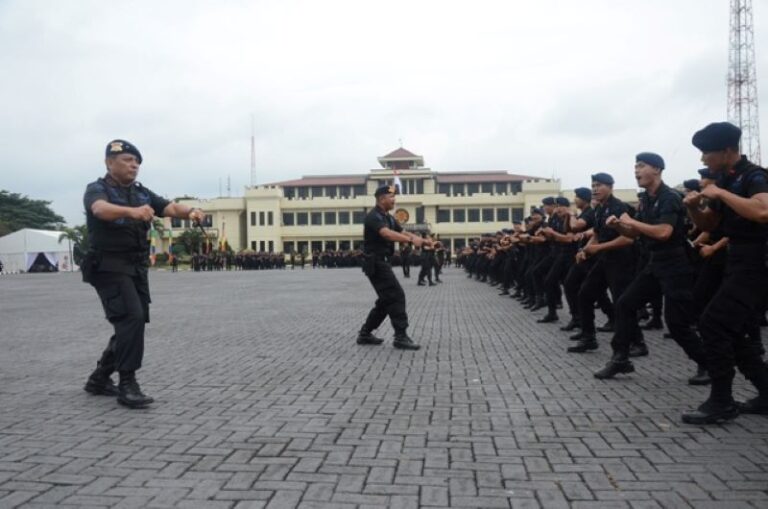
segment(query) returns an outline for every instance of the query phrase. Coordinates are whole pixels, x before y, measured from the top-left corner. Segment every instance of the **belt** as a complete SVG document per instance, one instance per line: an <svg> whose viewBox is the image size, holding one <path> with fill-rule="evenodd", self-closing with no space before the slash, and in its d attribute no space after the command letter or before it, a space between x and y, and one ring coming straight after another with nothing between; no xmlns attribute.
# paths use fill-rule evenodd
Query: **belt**
<svg viewBox="0 0 768 509"><path fill-rule="evenodd" d="M686 255L685 249L682 247L676 247L667 249L651 250L650 253L650 260L661 260L684 256Z"/></svg>

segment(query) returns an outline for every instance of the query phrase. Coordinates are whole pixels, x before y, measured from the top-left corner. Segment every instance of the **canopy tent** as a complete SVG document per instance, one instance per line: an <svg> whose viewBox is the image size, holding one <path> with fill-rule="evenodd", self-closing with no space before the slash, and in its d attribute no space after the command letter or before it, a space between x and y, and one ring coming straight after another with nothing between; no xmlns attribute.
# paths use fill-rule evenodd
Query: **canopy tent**
<svg viewBox="0 0 768 509"><path fill-rule="evenodd" d="M22 229L0 238L0 261L3 265L3 272L27 272L31 270L36 271L71 270L70 262L69 241L65 239L59 242L59 238L62 232L54 231L27 229Z"/></svg>

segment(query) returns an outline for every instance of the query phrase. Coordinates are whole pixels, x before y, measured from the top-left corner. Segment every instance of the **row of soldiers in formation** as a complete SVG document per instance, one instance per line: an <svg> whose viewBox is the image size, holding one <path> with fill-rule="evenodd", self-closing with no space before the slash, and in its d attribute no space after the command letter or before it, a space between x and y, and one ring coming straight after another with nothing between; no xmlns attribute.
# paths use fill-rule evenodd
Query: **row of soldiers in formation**
<svg viewBox="0 0 768 509"><path fill-rule="evenodd" d="M681 192L663 183L664 160L656 153L643 153L636 155L635 178L642 189L636 209L613 196L614 177L606 173L592 174L592 187L575 189L574 210L568 197L548 197L523 221L506 230L474 240L458 257L469 276L499 287L501 296L509 295L530 311L547 310L538 323L558 322L558 308L565 308L571 319L560 328L575 342L566 351L580 354L598 349L597 332L612 333L612 359L593 375L600 380L636 370L630 358L650 355L642 331L663 328L664 321L669 331L666 336L676 341L697 369L687 382L693 385L711 385L709 398L695 410L683 414L683 422L698 424L721 422L745 413L768 415L768 365L764 362L760 326L765 324L766 298L766 242L768 238L768 172L738 154L738 128L724 122L708 126L694 136L694 145L700 148L706 168L699 170L700 179L686 181ZM743 403L735 402L731 392L736 366L758 390L758 396ZM595 325L595 308L600 308L609 320L601 328Z"/></svg>
<svg viewBox="0 0 768 509"><path fill-rule="evenodd" d="M192 270L196 272L203 271L256 270L279 269L285 269L285 257L283 253L258 252L243 252L239 253L223 252L213 252L206 254L196 254L192 256L191 261ZM172 263L173 270L176 271L178 263Z"/></svg>
<svg viewBox="0 0 768 509"><path fill-rule="evenodd" d="M412 267L416 266L420 267L417 282L417 286L435 286L439 283L442 283L440 277L443 267L450 264L451 258L450 250L445 248L441 241L437 240L436 236L433 234L422 233L422 238L430 240L432 244L426 244L419 248L413 249L411 244L401 244L400 249L394 252L391 262L393 266L401 266L404 278L410 278L410 272Z"/></svg>

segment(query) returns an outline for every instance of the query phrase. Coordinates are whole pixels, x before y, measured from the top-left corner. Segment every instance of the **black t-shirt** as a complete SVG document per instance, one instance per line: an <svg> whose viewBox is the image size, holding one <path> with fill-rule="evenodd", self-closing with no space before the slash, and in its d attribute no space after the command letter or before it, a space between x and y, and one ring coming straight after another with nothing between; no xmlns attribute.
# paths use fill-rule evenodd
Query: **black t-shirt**
<svg viewBox="0 0 768 509"><path fill-rule="evenodd" d="M718 186L742 197L748 198L761 193L768 193L768 171L748 161L743 155L742 158L732 170L721 175L717 182ZM758 243L765 243L768 238L768 225L751 221L738 215L735 211L720 201L714 201L708 206L722 215L720 225L723 235L728 237L731 244Z"/></svg>
<svg viewBox="0 0 768 509"><path fill-rule="evenodd" d="M107 175L88 185L84 195L84 205L91 249L107 253L138 254L149 251L149 244L147 236L150 226L148 222L139 221L123 218L113 221L104 221L94 216L91 210L93 203L99 200L104 200L115 205L130 207L138 207L149 204L153 209L156 216L163 217L163 211L170 202L154 193L136 181L129 186L121 186Z"/></svg>
<svg viewBox="0 0 768 509"><path fill-rule="evenodd" d="M595 213L594 209L590 206L581 211L578 217L579 220L583 220L586 224L585 231L594 226L595 222ZM582 238L578 243L578 247L584 247L589 240L586 238Z"/></svg>
<svg viewBox="0 0 768 509"><path fill-rule="evenodd" d="M614 196L611 196L605 204L598 204L595 208L592 215L584 218L587 222L587 228L593 228L599 244L612 241L621 235L614 229L606 226L606 220L612 215L618 218L624 213L630 211L629 206Z"/></svg>
<svg viewBox="0 0 768 509"><path fill-rule="evenodd" d="M662 183L655 196L651 196L646 192L640 193L636 219L644 223L652 225L667 224L673 227L673 233L666 242L643 236L643 245L652 251L682 247L685 241L687 232L685 221L686 213L682 201L681 195L676 191L670 188L666 184Z"/></svg>
<svg viewBox="0 0 768 509"><path fill-rule="evenodd" d="M394 252L394 243L386 239L380 235L380 230L385 227L396 232L402 232L403 230L399 223L388 213L375 206L366 216L364 224L364 244L363 249L366 254L371 254L391 256Z"/></svg>

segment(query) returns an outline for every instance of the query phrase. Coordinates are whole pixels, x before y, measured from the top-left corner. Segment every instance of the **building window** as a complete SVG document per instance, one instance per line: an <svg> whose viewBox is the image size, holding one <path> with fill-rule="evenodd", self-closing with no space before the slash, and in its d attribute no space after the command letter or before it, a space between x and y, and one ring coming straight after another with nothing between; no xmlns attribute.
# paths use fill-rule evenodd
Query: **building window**
<svg viewBox="0 0 768 509"><path fill-rule="evenodd" d="M272 226L274 222L274 216L272 211L269 211L267 214L267 224L270 226Z"/></svg>
<svg viewBox="0 0 768 509"><path fill-rule="evenodd" d="M355 185L353 188L354 196L364 196L367 194L365 185Z"/></svg>
<svg viewBox="0 0 768 509"><path fill-rule="evenodd" d="M416 182L416 194L424 194L424 179L418 179Z"/></svg>
<svg viewBox="0 0 768 509"><path fill-rule="evenodd" d="M180 228L182 225L182 220L179 218L174 217L172 218L171 219L171 227L174 228Z"/></svg>
<svg viewBox="0 0 768 509"><path fill-rule="evenodd" d="M467 196L471 196L479 192L479 185L476 183L468 183L467 186Z"/></svg>
<svg viewBox="0 0 768 509"><path fill-rule="evenodd" d="M419 224L423 224L424 222L424 214L425 216L424 207L422 206L416 208L416 223Z"/></svg>
<svg viewBox="0 0 768 509"><path fill-rule="evenodd" d="M266 245L265 241L261 240L263 241L259 241L260 251L264 252L266 247Z"/></svg>
<svg viewBox="0 0 768 509"><path fill-rule="evenodd" d="M256 226L256 212L251 212L250 215L250 225L252 226Z"/></svg>
<svg viewBox="0 0 768 509"><path fill-rule="evenodd" d="M268 252L270 252L270 253L274 251L274 241L271 241L271 239L268 243Z"/></svg>
<svg viewBox="0 0 768 509"><path fill-rule="evenodd" d="M446 196L450 196L450 184L449 184L442 183L438 184L438 193Z"/></svg>
<svg viewBox="0 0 768 509"><path fill-rule="evenodd" d="M497 221L502 222L508 222L510 217L509 210L509 208L497 208L496 211L497 217Z"/></svg>
<svg viewBox="0 0 768 509"><path fill-rule="evenodd" d="M363 224L365 221L366 212L364 211L353 211L353 224Z"/></svg>
<svg viewBox="0 0 768 509"><path fill-rule="evenodd" d="M336 241L330 240L325 242L325 250L330 251L335 251L336 249Z"/></svg>
<svg viewBox="0 0 768 509"><path fill-rule="evenodd" d="M471 208L469 209L468 210L468 222L479 222L480 220L480 210L476 208Z"/></svg>
<svg viewBox="0 0 768 509"><path fill-rule="evenodd" d="M257 242L255 241L251 241L251 249L252 251L256 251L257 247Z"/></svg>
<svg viewBox="0 0 768 509"><path fill-rule="evenodd" d="M338 216L338 223L341 225L346 225L350 224L350 215L349 211L339 211Z"/></svg>
<svg viewBox="0 0 768 509"><path fill-rule="evenodd" d="M462 182L458 184L453 184L453 196L461 195L463 196L465 192L465 186Z"/></svg>
<svg viewBox="0 0 768 509"><path fill-rule="evenodd" d="M296 224L300 226L304 226L308 224L308 213L306 212L298 212L296 215Z"/></svg>
<svg viewBox="0 0 768 509"><path fill-rule="evenodd" d="M295 196L295 188L293 187L286 187L283 189L284 193L284 197L288 199L293 199Z"/></svg>
<svg viewBox="0 0 768 509"><path fill-rule="evenodd" d="M489 183L487 182L481 184L481 192L490 194L493 193L493 183Z"/></svg>
<svg viewBox="0 0 768 509"><path fill-rule="evenodd" d="M457 238L455 239L454 240L454 249L462 249L466 246L466 242L464 238Z"/></svg>
<svg viewBox="0 0 768 509"><path fill-rule="evenodd" d="M510 192L514 194L521 192L522 192L522 182L511 182L510 185Z"/></svg>
<svg viewBox="0 0 768 509"><path fill-rule="evenodd" d="M362 249L363 241L361 240L354 240L352 244L353 245L353 249L356 250Z"/></svg>
<svg viewBox="0 0 768 509"><path fill-rule="evenodd" d="M297 188L298 192L298 197L304 199L308 198L308 187L299 187Z"/></svg>
<svg viewBox="0 0 768 509"><path fill-rule="evenodd" d="M322 251L322 245L323 245L322 241L311 241L311 248L313 252L316 251Z"/></svg>
<svg viewBox="0 0 768 509"><path fill-rule="evenodd" d="M342 240L344 241L340 241L339 246L339 250L342 251L349 251L351 243L347 240Z"/></svg>
<svg viewBox="0 0 768 509"><path fill-rule="evenodd" d="M339 193L341 197L345 198L349 198L351 193L351 187L347 185L343 186L339 186Z"/></svg>
<svg viewBox="0 0 768 509"><path fill-rule="evenodd" d="M337 195L337 188L334 186L329 186L325 188L326 194L326 196L331 198L335 198Z"/></svg>
<svg viewBox="0 0 768 509"><path fill-rule="evenodd" d="M294 224L294 213L290 212L285 212L282 214L283 220L283 226L293 226Z"/></svg>
<svg viewBox="0 0 768 509"><path fill-rule="evenodd" d="M311 225L322 225L322 213L320 212L311 212L310 218L311 220Z"/></svg>
<svg viewBox="0 0 768 509"><path fill-rule="evenodd" d="M518 221L523 221L524 215L524 209L522 208L513 208L512 211L512 221L514 222Z"/></svg>
<svg viewBox="0 0 768 509"><path fill-rule="evenodd" d="M495 186L495 190L496 194L506 194L507 192L507 183L496 183Z"/></svg>
<svg viewBox="0 0 768 509"><path fill-rule="evenodd" d="M494 209L492 208L483 208L482 211L482 221L485 222L494 222Z"/></svg>
<svg viewBox="0 0 768 509"><path fill-rule="evenodd" d="M324 224L329 225L335 225L336 223L336 212L334 211L326 211L324 214Z"/></svg>
<svg viewBox="0 0 768 509"><path fill-rule="evenodd" d="M298 241L297 244L297 251L300 253L305 253L305 255L308 251L308 242L306 241Z"/></svg>
<svg viewBox="0 0 768 509"><path fill-rule="evenodd" d="M264 211L260 211L259 214L259 225L263 226L264 224L265 226L265 215Z"/></svg>
<svg viewBox="0 0 768 509"><path fill-rule="evenodd" d="M288 254L289 254L293 253L295 249L293 240L288 242L284 242L283 247L284 251Z"/></svg>
<svg viewBox="0 0 768 509"><path fill-rule="evenodd" d="M185 228L190 228L191 224L190 220L189 219L185 219L183 222L184 229Z"/></svg>
<svg viewBox="0 0 768 509"><path fill-rule="evenodd" d="M450 209L442 209L438 208L437 210L436 219L437 223L449 223L450 221Z"/></svg>
<svg viewBox="0 0 768 509"><path fill-rule="evenodd" d="M463 209L453 209L453 222L458 223L464 223L466 219L465 218L465 210Z"/></svg>
<svg viewBox="0 0 768 509"><path fill-rule="evenodd" d="M312 186L311 189L312 197L314 198L318 198L323 196L323 187L317 186Z"/></svg>

